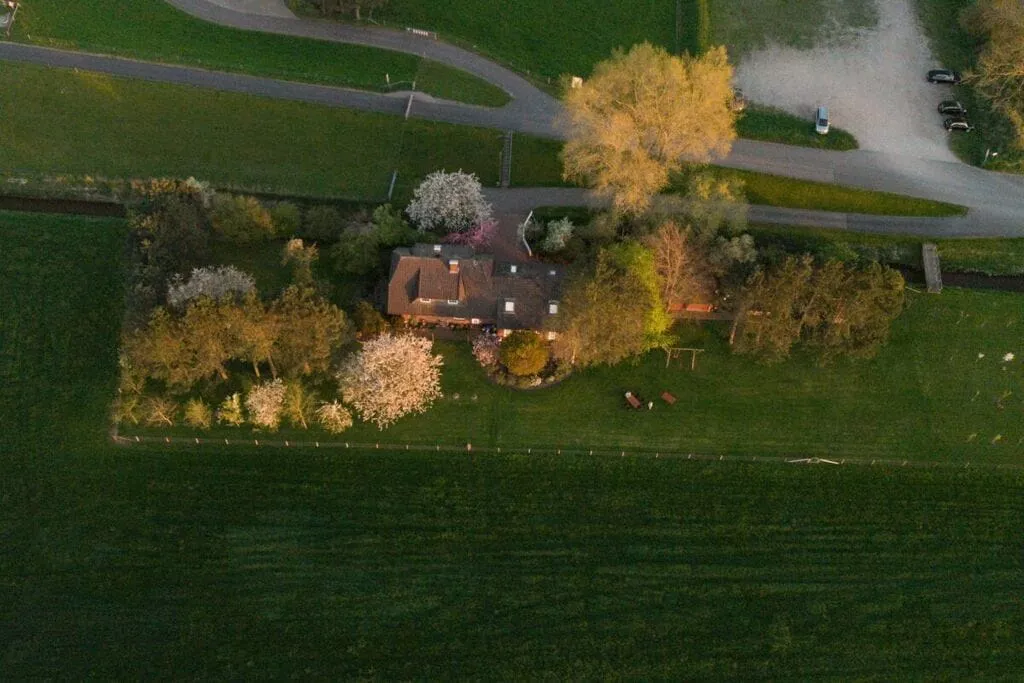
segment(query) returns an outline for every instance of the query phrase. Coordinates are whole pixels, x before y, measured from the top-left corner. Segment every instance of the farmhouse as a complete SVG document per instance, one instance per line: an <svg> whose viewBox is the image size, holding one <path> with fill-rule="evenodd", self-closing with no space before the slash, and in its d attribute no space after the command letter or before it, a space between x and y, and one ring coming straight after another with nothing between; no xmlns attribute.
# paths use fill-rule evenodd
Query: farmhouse
<svg viewBox="0 0 1024 683"><path fill-rule="evenodd" d="M554 337L547 324L558 312L558 302L565 273L563 266L533 262L517 263L495 261L491 255L477 254L469 247L437 244L417 244L410 248L397 248L392 253L386 311L410 321L472 326L493 325L502 336L513 330L528 329L547 332L549 339Z"/></svg>

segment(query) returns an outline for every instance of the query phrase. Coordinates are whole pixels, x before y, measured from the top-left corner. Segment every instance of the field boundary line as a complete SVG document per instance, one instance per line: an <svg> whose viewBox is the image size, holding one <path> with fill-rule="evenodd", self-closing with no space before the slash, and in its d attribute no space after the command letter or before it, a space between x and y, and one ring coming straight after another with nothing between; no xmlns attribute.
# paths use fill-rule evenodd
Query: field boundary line
<svg viewBox="0 0 1024 683"><path fill-rule="evenodd" d="M403 451L480 454L511 454L547 456L573 455L601 457L625 457L659 459L777 464L789 464L801 466L835 466L850 465L907 468L992 469L1024 471L1024 464L1010 463L979 463L975 461L947 462L949 461L827 456L823 457L799 453L776 455L715 454L655 448L592 448L585 446L478 446L471 443L455 444L447 443L425 444L372 442L237 438L136 435L121 435L115 428L111 433L111 439L116 444L128 447L138 445L197 446L225 446L284 449L288 448L398 452Z"/></svg>

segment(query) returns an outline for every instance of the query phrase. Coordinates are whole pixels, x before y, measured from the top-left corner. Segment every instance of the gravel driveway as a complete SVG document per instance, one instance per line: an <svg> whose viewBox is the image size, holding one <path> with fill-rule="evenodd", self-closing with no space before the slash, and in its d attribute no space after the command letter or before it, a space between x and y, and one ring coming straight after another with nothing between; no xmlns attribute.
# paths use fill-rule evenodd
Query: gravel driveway
<svg viewBox="0 0 1024 683"><path fill-rule="evenodd" d="M778 107L807 119L810 127L816 105L828 105L833 124L856 135L862 149L900 156L956 162L956 158L948 149L942 118L936 111L937 102L949 96L949 87L928 84L924 76L928 69L941 66L933 59L910 0L879 0L878 5L879 22L876 27L809 50L775 47L750 53L737 67L737 81L747 97L754 101Z"/></svg>

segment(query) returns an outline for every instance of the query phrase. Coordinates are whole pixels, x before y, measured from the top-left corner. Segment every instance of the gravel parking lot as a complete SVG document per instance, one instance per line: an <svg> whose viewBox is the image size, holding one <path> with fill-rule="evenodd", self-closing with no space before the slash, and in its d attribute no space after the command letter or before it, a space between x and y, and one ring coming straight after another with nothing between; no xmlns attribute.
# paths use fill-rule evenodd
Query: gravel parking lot
<svg viewBox="0 0 1024 683"><path fill-rule="evenodd" d="M756 102L778 107L812 121L816 105L828 105L833 125L846 129L856 136L862 149L900 156L955 162L956 158L948 149L947 136L936 108L939 101L950 96L949 86L930 85L925 79L926 70L942 66L933 59L910 0L883 0L878 3L878 27L848 32L845 36L807 50L779 46L753 52L742 59L737 69L737 81L747 97Z"/></svg>

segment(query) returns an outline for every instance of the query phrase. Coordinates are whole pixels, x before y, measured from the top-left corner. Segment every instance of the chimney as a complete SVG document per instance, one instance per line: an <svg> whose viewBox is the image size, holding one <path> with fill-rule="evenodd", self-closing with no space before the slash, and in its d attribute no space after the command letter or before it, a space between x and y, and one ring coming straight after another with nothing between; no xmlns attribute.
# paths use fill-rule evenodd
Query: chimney
<svg viewBox="0 0 1024 683"><path fill-rule="evenodd" d="M459 274L459 261L456 259L448 259L448 270L450 274Z"/></svg>

